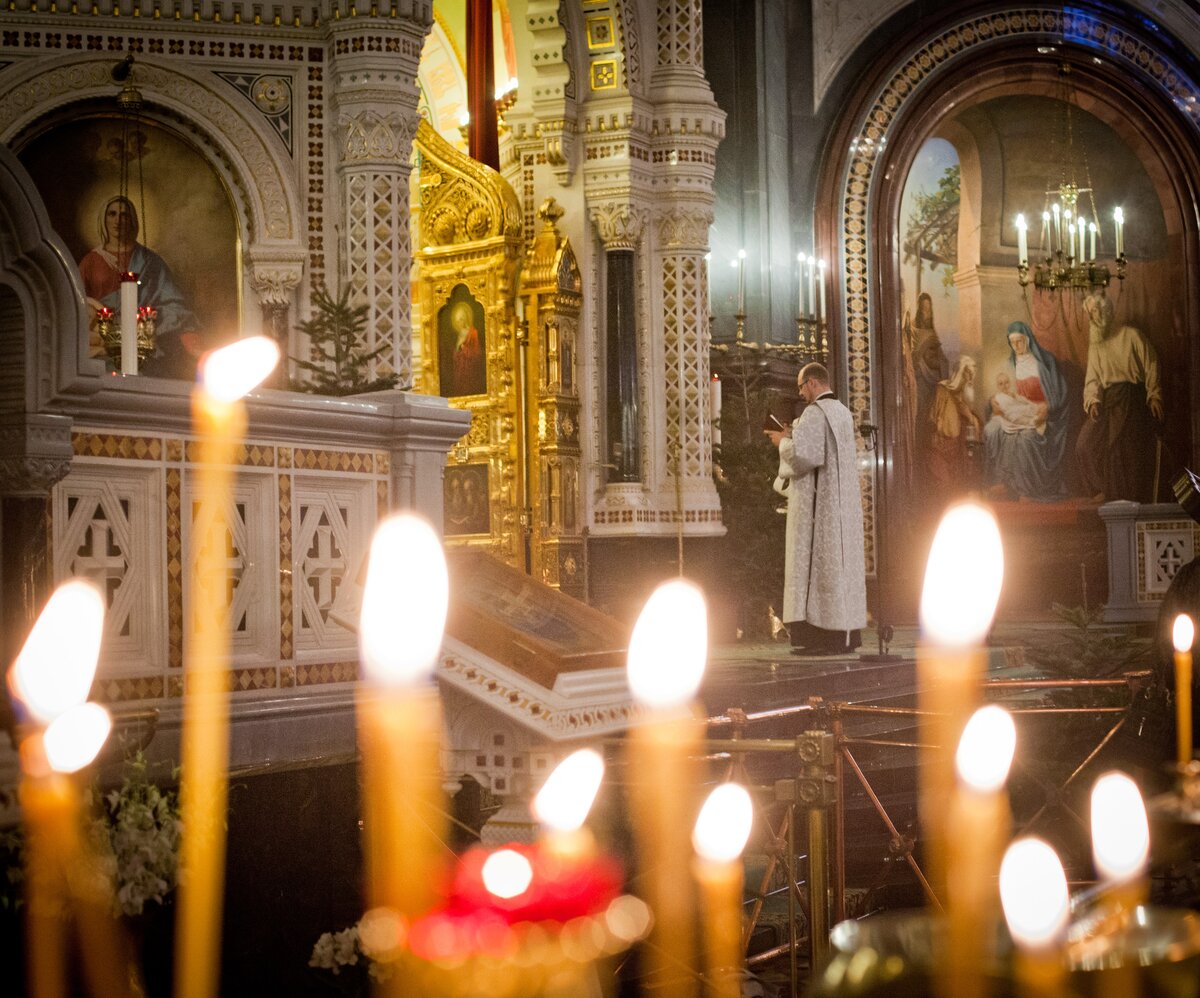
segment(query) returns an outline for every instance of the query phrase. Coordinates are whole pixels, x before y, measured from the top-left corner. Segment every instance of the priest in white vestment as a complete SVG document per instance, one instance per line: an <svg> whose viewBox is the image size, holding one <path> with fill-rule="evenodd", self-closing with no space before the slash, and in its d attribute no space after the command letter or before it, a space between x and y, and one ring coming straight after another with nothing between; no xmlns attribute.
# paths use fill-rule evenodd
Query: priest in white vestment
<svg viewBox="0 0 1200 998"><path fill-rule="evenodd" d="M810 362L798 373L799 396L808 404L789 434L772 430L764 431L780 451L779 476L789 482L786 527L785 580L782 620L788 625L794 651L812 654L850 652L861 644L860 629L866 625L866 598L863 518L857 469L854 420L849 410L833 396L825 366Z"/></svg>

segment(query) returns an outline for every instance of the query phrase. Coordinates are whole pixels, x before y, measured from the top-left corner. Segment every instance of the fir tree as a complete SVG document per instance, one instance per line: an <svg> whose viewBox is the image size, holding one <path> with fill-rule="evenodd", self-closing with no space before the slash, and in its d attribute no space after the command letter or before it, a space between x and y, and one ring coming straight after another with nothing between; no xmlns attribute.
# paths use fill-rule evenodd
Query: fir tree
<svg viewBox="0 0 1200 998"><path fill-rule="evenodd" d="M352 307L349 303L350 290L346 288L336 299L327 290L319 289L313 295L313 316L296 327L307 336L315 360L292 358L297 367L304 373L290 381L294 390L316 394L340 396L370 392L394 388L398 380L396 373L370 379L371 366L386 352L391 344L385 343L372 350L364 348L364 335L369 308L367 303Z"/></svg>

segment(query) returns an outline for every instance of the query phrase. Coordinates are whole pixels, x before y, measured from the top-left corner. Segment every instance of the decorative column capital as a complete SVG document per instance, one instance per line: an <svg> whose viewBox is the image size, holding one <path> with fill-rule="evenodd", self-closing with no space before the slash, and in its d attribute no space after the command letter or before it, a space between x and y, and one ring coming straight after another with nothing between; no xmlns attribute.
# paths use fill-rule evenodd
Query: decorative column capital
<svg viewBox="0 0 1200 998"><path fill-rule="evenodd" d="M258 251L251 249L247 255L250 283L264 305L290 305L293 293L302 279L305 256L304 252L288 252Z"/></svg>
<svg viewBox="0 0 1200 998"><path fill-rule="evenodd" d="M644 210L624 201L594 203L590 207L592 220L596 227L606 251L621 250L635 250L641 238L645 223L645 214Z"/></svg>
<svg viewBox="0 0 1200 998"><path fill-rule="evenodd" d="M658 228L658 241L660 247L673 250L690 250L701 253L708 251L709 231L713 221L713 212L710 207L699 205L694 206L676 205L659 214L656 220Z"/></svg>
<svg viewBox="0 0 1200 998"><path fill-rule="evenodd" d="M71 433L73 422L71 418L59 415L19 413L0 417L0 497L43 497L69 472L73 456Z"/></svg>
<svg viewBox="0 0 1200 998"><path fill-rule="evenodd" d="M370 108L350 113L344 112L337 120L342 165L380 165L409 167L413 140L420 118L414 113L403 113L396 111L382 112Z"/></svg>

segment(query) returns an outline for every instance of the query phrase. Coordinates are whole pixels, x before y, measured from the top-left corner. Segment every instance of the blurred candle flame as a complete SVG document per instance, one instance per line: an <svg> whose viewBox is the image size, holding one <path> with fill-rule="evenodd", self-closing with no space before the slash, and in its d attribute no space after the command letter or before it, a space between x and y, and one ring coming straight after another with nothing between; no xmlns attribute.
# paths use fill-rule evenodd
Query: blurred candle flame
<svg viewBox="0 0 1200 998"><path fill-rule="evenodd" d="M1182 653L1191 650L1195 635L1195 627L1191 618L1186 614L1180 614L1174 619L1173 630L1173 644L1175 651Z"/></svg>
<svg viewBox="0 0 1200 998"><path fill-rule="evenodd" d="M925 637L933 644L949 647L968 647L982 643L992 623L1002 586L1004 565L1003 550L998 525L992 513L979 504L963 503L951 507L943 516L934 538L927 565L920 606L920 620Z"/></svg>
<svg viewBox="0 0 1200 998"><path fill-rule="evenodd" d="M443 548L430 523L415 515L403 512L381 522L371 544L359 629L361 661L368 678L388 686L414 685L432 674L441 646L448 605L448 577Z"/></svg>
<svg viewBox="0 0 1200 998"><path fill-rule="evenodd" d="M1016 730L1011 715L1001 707L990 705L975 711L965 727L957 749L956 762L959 779L966 785L977 792L984 793L998 790L1007 778L1015 750Z"/></svg>
<svg viewBox="0 0 1200 998"><path fill-rule="evenodd" d="M1149 830L1146 810L1140 791L1132 779L1123 773L1111 772L1099 777L1093 789L1091 799L1091 823L1093 854L1096 866L1103 877L1112 882L1128 881L1139 876L1145 869L1149 851Z"/></svg>
<svg viewBox="0 0 1200 998"><path fill-rule="evenodd" d="M219 401L230 403L240 398L257 386L269 375L279 361L280 355L278 345L270 338L263 336L255 336L238 340L228 346L212 351L201 363L202 382L206 393Z"/></svg>
<svg viewBox="0 0 1200 998"><path fill-rule="evenodd" d="M736 783L725 783L715 788L709 795L700 812L693 833L693 845L698 855L703 859L716 863L731 863L741 855L749 836L753 821L753 809L750 795L744 787Z"/></svg>
<svg viewBox="0 0 1200 998"><path fill-rule="evenodd" d="M65 774L72 773L90 764L96 757L111 731L112 725L111 716L103 706L93 703L84 703L75 706L61 714L48 725L43 735L43 746L48 763L53 770Z"/></svg>
<svg viewBox="0 0 1200 998"><path fill-rule="evenodd" d="M566 758L556 767L535 797L533 804L534 814L542 824L558 832L571 832L582 826L588 815L604 775L605 765L599 753L591 749L581 749Z"/></svg>
<svg viewBox="0 0 1200 998"><path fill-rule="evenodd" d="M529 887L533 878L533 869L529 860L523 854L511 849L500 849L490 855L482 866L481 874L485 888L496 897L503 899L511 899L524 893Z"/></svg>
<svg viewBox="0 0 1200 998"><path fill-rule="evenodd" d="M1066 927L1069 909L1069 891L1062 864L1053 848L1041 839L1030 837L1015 841L1006 852L1000 868L999 887L1004 914L1012 936L1019 945L1033 949L1045 948L1056 943Z"/></svg>
<svg viewBox="0 0 1200 998"><path fill-rule="evenodd" d="M697 587L680 578L661 584L648 599L634 627L629 646L627 672L630 687L635 699L645 706L666 709L683 705L695 695L703 677L707 655L707 611L703 595Z"/></svg>
<svg viewBox="0 0 1200 998"><path fill-rule="evenodd" d="M73 707L83 704L87 699L96 670L101 642L105 609L103 596L95 586L83 579L74 579L57 588L37 619L12 669L10 680L13 691L37 721L45 725Z"/></svg>

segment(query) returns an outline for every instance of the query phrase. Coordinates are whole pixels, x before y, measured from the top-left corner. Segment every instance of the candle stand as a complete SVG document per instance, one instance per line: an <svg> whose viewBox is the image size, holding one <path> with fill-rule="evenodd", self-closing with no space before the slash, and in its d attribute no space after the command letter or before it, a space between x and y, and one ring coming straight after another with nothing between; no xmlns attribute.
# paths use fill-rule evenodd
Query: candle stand
<svg viewBox="0 0 1200 998"><path fill-rule="evenodd" d="M883 719L916 723L922 713L918 708L813 700L754 713L735 709L709 719L706 751L726 768L717 778L734 778L759 790L760 826L766 838L767 866L747 905L743 941L749 944L778 871L783 870L791 917L787 942L747 956L749 967L787 957L795 995L800 993L800 958L807 956L810 968L833 967L856 956L860 969L875 958L859 951L878 932L886 932L895 946L928 947L931 920L939 918L943 907L924 870L919 840L903 833L876 790L859 756L875 750L915 752L921 747L912 741L849 733L859 724L875 726ZM920 915L897 915L828 928L846 919L846 806L852 789L861 793L887 833L889 858L904 863L928 904ZM984 700L1047 690L1110 691L1119 704L1087 707L1018 706L1010 712L1018 719L1105 718L1104 730L1087 743L1086 753L1047 794L1047 801L1014 832L1014 837L1039 827L1052 807L1062 807L1065 793L1093 771L1092 764L1125 724L1138 690L1149 680L1149 673L1139 671L1108 679L1003 679L983 683ZM1007 935L998 926L997 965L983 970L998 983L996 997L1011 993ZM1151 919L1163 938L1191 940L1191 924L1180 926L1174 914L1156 912ZM925 994L925 990L825 990L827 977L813 978L816 995L884 994ZM780 757L792 757L794 775L769 781L753 776L763 766L777 771ZM796 856L807 853L807 892L797 872ZM915 948L899 953L909 970L916 965ZM753 729L769 727L773 738L752 738ZM803 931L795 914L803 907L809 931ZM779 730L795 726L794 737L778 737ZM885 971L884 948L879 951L880 974ZM1192 776L1200 788L1200 762ZM1085 975L1093 973L1081 963L1078 970ZM885 929L858 927L887 924ZM1147 951L1141 940L1137 952Z"/></svg>
<svg viewBox="0 0 1200 998"><path fill-rule="evenodd" d="M120 325L111 309L103 308L97 313L96 324L97 331L106 356L119 369L121 361L121 338ZM155 354L156 342L157 310L150 306L143 306L138 309L137 328L137 354L139 366Z"/></svg>
<svg viewBox="0 0 1200 998"><path fill-rule="evenodd" d="M779 343L765 340L761 342L747 339L745 326L747 315L740 311L734 315L736 326L735 339L731 342L712 343L711 349L723 353L731 351L753 351L764 354L773 354L803 363L814 361L824 364L828 361L827 325L824 320L813 317L797 317L797 343Z"/></svg>

